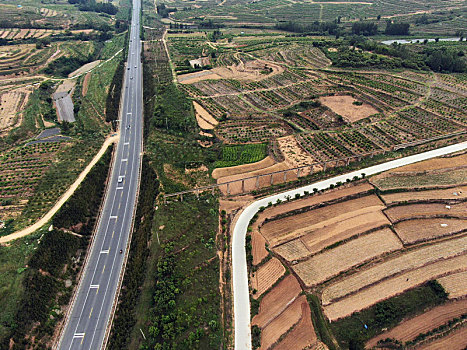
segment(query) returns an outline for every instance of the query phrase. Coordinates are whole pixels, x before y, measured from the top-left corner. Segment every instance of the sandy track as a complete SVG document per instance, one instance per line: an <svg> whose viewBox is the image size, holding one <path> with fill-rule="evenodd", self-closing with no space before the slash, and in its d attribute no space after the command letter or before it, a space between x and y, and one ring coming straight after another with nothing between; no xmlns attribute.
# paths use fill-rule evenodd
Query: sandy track
<svg viewBox="0 0 467 350"><path fill-rule="evenodd" d="M389 331L383 333L372 339L366 343L366 347L369 348L376 346L378 341L388 338L392 338L404 342L414 339L418 334L427 332L442 325L448 321L457 317L467 312L467 300L461 300L448 303L444 305L438 306L420 315L403 322Z"/></svg>
<svg viewBox="0 0 467 350"><path fill-rule="evenodd" d="M1 244L23 237L32 233L39 229L43 226L48 223L57 212L70 197L75 191L84 179L89 172L102 156L110 145L118 140L118 136L114 136L106 139L98 153L94 157L91 161L81 173L75 181L70 187L60 198L56 204L40 219L32 225L22 230L18 231L6 236L0 237L0 242Z"/></svg>

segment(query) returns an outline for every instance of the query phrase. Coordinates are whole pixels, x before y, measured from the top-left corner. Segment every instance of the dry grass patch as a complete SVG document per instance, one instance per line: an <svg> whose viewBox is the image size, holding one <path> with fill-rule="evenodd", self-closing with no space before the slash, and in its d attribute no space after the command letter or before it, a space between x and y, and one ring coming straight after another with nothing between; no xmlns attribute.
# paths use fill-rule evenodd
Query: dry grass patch
<svg viewBox="0 0 467 350"><path fill-rule="evenodd" d="M266 327L269 323L281 313L298 297L302 290L296 278L292 275L288 275L275 287L263 297L260 304L259 313L255 315L252 321L252 324L257 325L261 328Z"/></svg>
<svg viewBox="0 0 467 350"><path fill-rule="evenodd" d="M0 94L0 132L4 132L9 130L20 122L20 114L24 108L27 102L29 96L31 92L28 88L20 88Z"/></svg>
<svg viewBox="0 0 467 350"><path fill-rule="evenodd" d="M435 218L433 219L418 219L403 221L394 225L394 229L404 244L412 244L418 242L425 241L461 232L467 229L467 220L446 218Z"/></svg>
<svg viewBox="0 0 467 350"><path fill-rule="evenodd" d="M230 167L221 168L217 168L213 170L212 175L213 178L218 180L218 182L225 182L225 180L219 181L222 178L229 177L235 175L244 174L253 172L264 169L277 163L270 157L266 157L266 158L258 162L247 164Z"/></svg>
<svg viewBox="0 0 467 350"><path fill-rule="evenodd" d="M68 77L74 77L88 72L100 64L101 60L97 60L92 62L91 62L84 65L69 74Z"/></svg>
<svg viewBox="0 0 467 350"><path fill-rule="evenodd" d="M261 228L261 232L268 242L271 247L305 235L318 229L321 229L335 223L371 212L379 212L386 207L376 195L369 195L363 197L325 206L292 216L281 219L270 221L264 224Z"/></svg>
<svg viewBox="0 0 467 350"><path fill-rule="evenodd" d="M284 339L273 349L278 350L288 350L292 349L296 350L309 349L309 347L317 343L317 337L313 325L311 318L311 312L310 308L308 304L302 303L302 316L298 324L294 327L292 331L286 335Z"/></svg>
<svg viewBox="0 0 467 350"><path fill-rule="evenodd" d="M251 240L252 245L253 265L257 265L264 259L268 256L268 252L265 247L266 242L264 238L258 231L255 230L251 232L252 242Z"/></svg>
<svg viewBox="0 0 467 350"><path fill-rule="evenodd" d="M381 196L385 202L385 203L389 204L401 202L419 201L432 199L437 200L454 200L463 199L467 198L467 186L459 186L450 188L442 189L432 190L416 191L411 191L395 193L385 194Z"/></svg>
<svg viewBox="0 0 467 350"><path fill-rule="evenodd" d="M445 260L442 260L415 270L412 270L392 278L387 279L381 282L362 290L357 293L331 304L324 307L324 314L332 321L348 316L355 312L365 309L381 301L402 293L426 282L457 270L461 267L467 266L467 255L462 255Z"/></svg>
<svg viewBox="0 0 467 350"><path fill-rule="evenodd" d="M299 145L297 141L293 135L282 137L277 139L278 145L280 150L284 156L286 162L291 168L296 167L307 165L316 162L316 159L314 158ZM304 171L303 176L309 174L309 168L305 168Z"/></svg>
<svg viewBox="0 0 467 350"><path fill-rule="evenodd" d="M374 107L366 103L359 101L353 97L349 95L337 95L335 96L328 96L320 97L319 100L322 104L331 109L335 113L344 117L347 121L351 123L367 117L374 114L376 114L379 112ZM362 103L361 105L355 105L353 102Z"/></svg>
<svg viewBox="0 0 467 350"><path fill-rule="evenodd" d="M286 272L285 268L278 259L272 258L259 268L252 276L251 280L252 288L257 290L254 296L255 300L275 284L280 277Z"/></svg>
<svg viewBox="0 0 467 350"><path fill-rule="evenodd" d="M385 215L393 222L397 222L401 220L417 217L442 216L463 217L467 216L467 202L466 202L456 204L447 206L446 204L437 203L423 204L402 205L389 208L384 211Z"/></svg>
<svg viewBox="0 0 467 350"><path fill-rule="evenodd" d="M279 340L279 338L296 324L298 323L302 316L302 306L306 306L309 307L305 296L302 295L298 298L277 317L271 322L262 330L261 337L261 345L260 349L265 350L269 349L275 343Z"/></svg>
<svg viewBox="0 0 467 350"><path fill-rule="evenodd" d="M215 80L222 79L222 77L211 70L203 70L205 71L191 73L180 75L177 78L180 84L191 84L205 80Z"/></svg>
<svg viewBox="0 0 467 350"><path fill-rule="evenodd" d="M463 271L458 273L452 274L438 279L438 281L443 287L448 294L449 292L449 298L452 299L463 297L467 295L467 271Z"/></svg>
<svg viewBox="0 0 467 350"><path fill-rule="evenodd" d="M358 272L342 280L336 282L324 288L321 297L323 305L327 305L333 301L355 292L365 287L369 286L389 277L409 270L419 268L423 266L437 261L441 259L446 259L467 252L467 236L457 238L422 247L402 254L393 258Z"/></svg>
<svg viewBox="0 0 467 350"><path fill-rule="evenodd" d="M312 257L306 261L293 266L293 269L308 287L319 284L338 274L383 254L389 252L403 248L400 242L390 229L382 229L360 237L334 248Z"/></svg>
<svg viewBox="0 0 467 350"><path fill-rule="evenodd" d="M378 341L389 338L396 339L402 342L407 342L412 340L421 333L425 333L444 324L448 321L467 313L467 300L461 300L448 303L434 308L425 313L402 322L397 326L392 329L381 334L373 338L366 343L366 348L372 348L376 346Z"/></svg>

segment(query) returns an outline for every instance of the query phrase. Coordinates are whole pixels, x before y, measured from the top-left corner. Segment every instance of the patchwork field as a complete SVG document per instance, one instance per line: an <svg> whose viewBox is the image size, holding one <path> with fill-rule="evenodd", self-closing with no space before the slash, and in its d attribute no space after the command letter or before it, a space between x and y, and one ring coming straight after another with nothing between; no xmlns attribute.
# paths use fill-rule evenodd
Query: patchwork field
<svg viewBox="0 0 467 350"><path fill-rule="evenodd" d="M263 265L259 267L257 271L252 275L252 288L257 290L254 297L258 298L272 286L276 283L276 282L286 271L284 267L278 259L272 258Z"/></svg>
<svg viewBox="0 0 467 350"><path fill-rule="evenodd" d="M397 188L376 187L380 179L391 181L391 177L410 176L411 172L425 173L434 169L439 172L447 171L454 166L458 167L466 155L462 154L446 159L428 161L426 165L422 162L402 170L396 169L390 174L382 174L368 180L350 184L320 193L314 193L299 199L279 204L271 204L261 210L252 226L252 233L256 248L252 250L253 260L257 264L268 253L264 250L267 243L272 255L280 256L306 289L307 293L317 294L324 316L333 324L343 324L372 308L379 311L378 305L392 305L392 300L403 300L406 295L436 280L443 293L447 293L444 300L458 299L449 303L430 309L418 306L417 312L409 314L399 323L390 324L389 330L370 341L370 346L375 346L378 340L394 337L404 343L437 344L436 337L448 340L451 334L456 334L458 321L451 321L464 315L465 302L467 253L465 185L457 183L449 188L418 189L417 176L411 188L407 183ZM279 308L290 301L296 295L280 296L279 292L269 292L274 300L269 308L263 307L263 314L254 317L263 327L269 316L265 310ZM438 331L437 336L429 341L416 337L441 326L446 327ZM288 334L286 346L294 339ZM424 304L422 298L417 303ZM416 300L406 300L410 303Z"/></svg>

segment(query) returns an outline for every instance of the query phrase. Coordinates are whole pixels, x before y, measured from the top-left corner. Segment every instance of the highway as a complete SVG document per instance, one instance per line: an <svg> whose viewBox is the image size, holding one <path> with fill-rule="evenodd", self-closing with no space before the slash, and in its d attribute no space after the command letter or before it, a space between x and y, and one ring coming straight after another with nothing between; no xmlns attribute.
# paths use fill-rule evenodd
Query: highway
<svg viewBox="0 0 467 350"><path fill-rule="evenodd" d="M129 236L133 221L133 217L139 182L139 172L141 163L143 118L142 111L142 75L140 29L140 1L134 0L133 7L127 65L123 86L124 92L121 106L120 139L118 143L112 166L111 176L97 228L77 291L56 348L65 350L76 349L99 349L103 348L107 330L113 314L112 310L119 286L119 279L123 267L125 254L129 248Z"/></svg>
<svg viewBox="0 0 467 350"><path fill-rule="evenodd" d="M293 199L296 193L303 195L305 190L312 193L314 188L320 190L328 188L332 184L339 182L345 183L346 179L351 179L355 176L360 176L363 172L367 175L372 175L405 165L467 149L467 141L461 143L426 152L398 159L370 167L351 172L285 192L267 197L254 202L245 208L236 219L233 230L232 249L233 282L234 304L235 336L235 350L251 350L250 306L249 297L248 278L245 245L245 239L248 226L251 219L261 206L267 206L269 202L275 202L279 199L284 201L288 195Z"/></svg>

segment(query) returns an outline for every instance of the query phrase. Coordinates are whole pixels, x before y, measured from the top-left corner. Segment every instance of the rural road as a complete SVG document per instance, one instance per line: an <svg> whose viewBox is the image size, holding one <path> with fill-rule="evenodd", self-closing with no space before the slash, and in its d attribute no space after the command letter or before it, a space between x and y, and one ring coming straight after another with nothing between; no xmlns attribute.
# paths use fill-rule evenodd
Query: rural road
<svg viewBox="0 0 467 350"><path fill-rule="evenodd" d="M467 141L461 143L426 152L394 160L381 164L351 172L282 193L270 196L259 200L252 203L243 210L234 223L232 247L233 282L234 304L235 336L235 350L251 350L252 346L251 342L250 311L249 291L245 244L245 239L248 225L251 219L261 206L267 206L268 202L275 202L279 199L286 200L286 196L294 197L297 193L303 195L304 191L313 192L313 188L321 189L325 189L339 181L345 183L346 179L351 179L355 176L360 176L363 172L367 175L371 175L375 174L409 164L467 149Z"/></svg>
<svg viewBox="0 0 467 350"><path fill-rule="evenodd" d="M68 189L59 199L56 203L45 215L32 225L27 227L24 229L10 234L2 237L0 237L0 244L6 243L13 240L23 237L32 233L36 231L48 223L75 191L84 179L89 172L99 160L103 155L109 146L111 144L118 141L118 136L114 136L106 139L98 153L94 157L91 161L81 173L72 185Z"/></svg>
<svg viewBox="0 0 467 350"><path fill-rule="evenodd" d="M123 87L123 99L121 105L120 139L116 151L103 208L78 288L65 320L65 324L56 348L63 350L78 349L88 349L93 350L102 349L105 345L113 315L113 309L120 285L119 282L130 240L129 239L133 222L133 217L139 185L139 174L142 156L142 77L140 27L140 21L141 1L133 0L132 17L127 65Z"/></svg>

